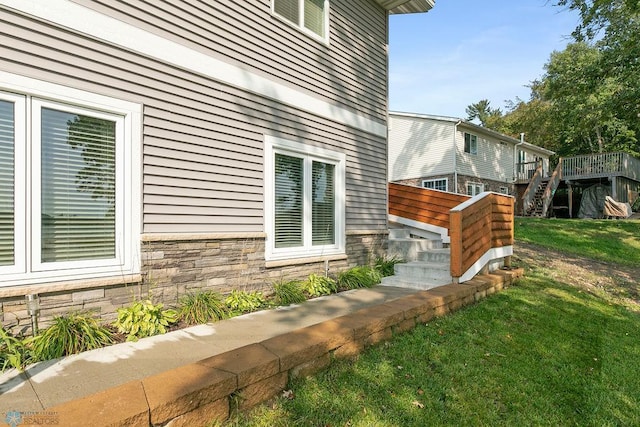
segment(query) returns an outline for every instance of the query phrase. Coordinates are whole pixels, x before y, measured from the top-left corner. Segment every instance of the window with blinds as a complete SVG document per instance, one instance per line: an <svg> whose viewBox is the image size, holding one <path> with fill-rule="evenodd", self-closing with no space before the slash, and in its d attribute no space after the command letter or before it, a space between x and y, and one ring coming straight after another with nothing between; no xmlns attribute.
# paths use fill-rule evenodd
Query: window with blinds
<svg viewBox="0 0 640 427"><path fill-rule="evenodd" d="M273 137L265 137L265 228L267 235L266 259L283 259L344 253L345 247L345 170L346 157L344 154L306 145L296 142Z"/></svg>
<svg viewBox="0 0 640 427"><path fill-rule="evenodd" d="M111 98L96 96L87 92L74 92L80 98L73 104L51 100L53 93L68 97L68 88L38 81L36 85L47 94L49 99L44 99L32 94L0 93L0 278L0 286L27 285L52 281L84 279L138 273L140 219L137 211L140 201L139 178L133 176L132 169L138 162L140 150L139 132L141 123L132 116L140 117L141 105ZM104 111L109 102L113 102L113 111Z"/></svg>
<svg viewBox="0 0 640 427"><path fill-rule="evenodd" d="M289 22L324 39L326 36L326 22L328 18L328 1L324 0L273 0L273 10L275 14L285 19Z"/></svg>
<svg viewBox="0 0 640 427"><path fill-rule="evenodd" d="M14 253L15 228L14 219L14 193L15 189L14 180L15 171L14 160L14 143L15 139L14 122L14 105L12 102L0 100L0 266L7 265L13 265L15 256Z"/></svg>
<svg viewBox="0 0 640 427"><path fill-rule="evenodd" d="M116 125L115 121L46 108L42 108L41 116L41 262L51 262L111 258L115 258L115 161Z"/></svg>
<svg viewBox="0 0 640 427"><path fill-rule="evenodd" d="M303 159L298 157L289 156L281 154L276 154L275 159L275 248L299 247L303 245L304 226L303 207L304 193L303 180L304 173L303 168Z"/></svg>
<svg viewBox="0 0 640 427"><path fill-rule="evenodd" d="M312 245L326 245L335 243L335 182L334 175L335 165L324 163L317 161L312 161L312 192L311 196L312 200Z"/></svg>

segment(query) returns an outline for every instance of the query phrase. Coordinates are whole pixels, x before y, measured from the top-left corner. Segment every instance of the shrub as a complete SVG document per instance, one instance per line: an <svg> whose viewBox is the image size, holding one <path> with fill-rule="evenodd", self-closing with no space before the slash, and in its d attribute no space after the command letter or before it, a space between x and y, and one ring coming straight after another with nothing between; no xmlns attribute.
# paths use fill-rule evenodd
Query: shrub
<svg viewBox="0 0 640 427"><path fill-rule="evenodd" d="M343 290L347 290L359 288L368 288L380 283L382 277L381 273L372 267L366 266L357 266L342 272L338 275L338 281L337 281L339 289Z"/></svg>
<svg viewBox="0 0 640 427"><path fill-rule="evenodd" d="M337 292L337 286L335 280L331 279L331 278L314 274L311 274L302 284L302 288L309 296L314 297L326 295Z"/></svg>
<svg viewBox="0 0 640 427"><path fill-rule="evenodd" d="M149 299L144 301L136 301L129 306L118 309L118 316L116 320L113 324L118 330L121 333L127 334L127 341L135 341L140 338L166 333L168 326L177 321L177 312L171 309L163 310L163 304L154 305Z"/></svg>
<svg viewBox="0 0 640 427"><path fill-rule="evenodd" d="M282 281L274 284L274 294L275 300L278 305L284 305L297 304L305 301L306 297L299 281L292 280L290 281Z"/></svg>
<svg viewBox="0 0 640 427"><path fill-rule="evenodd" d="M31 356L25 344L25 340L19 338L12 335L1 326L0 327L0 372L4 372L7 367L11 367L16 369L21 370L30 362Z"/></svg>
<svg viewBox="0 0 640 427"><path fill-rule="evenodd" d="M112 332L106 327L101 325L94 319L86 315L72 313L53 318L52 324L30 341L33 356L36 361L48 360L89 350L103 347L114 342Z"/></svg>
<svg viewBox="0 0 640 427"><path fill-rule="evenodd" d="M226 305L228 306L232 314L237 315L254 311L262 307L267 305L266 300L261 292L257 291L248 292L246 291L233 290L229 296L225 300Z"/></svg>
<svg viewBox="0 0 640 427"><path fill-rule="evenodd" d="M212 291L204 291L196 293L188 294L180 298L180 306L178 310L178 318L189 325L206 323L212 321L217 321L229 317L228 309L221 295Z"/></svg>
<svg viewBox="0 0 640 427"><path fill-rule="evenodd" d="M401 263L405 262L395 256L391 258L382 257L378 257L375 262L375 266L374 266L377 271L381 273L382 277L394 276L395 272L395 264Z"/></svg>

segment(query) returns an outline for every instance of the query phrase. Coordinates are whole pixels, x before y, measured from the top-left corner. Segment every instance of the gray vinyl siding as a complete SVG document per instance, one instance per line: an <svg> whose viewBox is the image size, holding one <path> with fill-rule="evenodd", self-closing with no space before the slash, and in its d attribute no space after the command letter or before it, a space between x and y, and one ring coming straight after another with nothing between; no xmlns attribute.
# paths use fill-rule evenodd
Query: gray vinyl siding
<svg viewBox="0 0 640 427"><path fill-rule="evenodd" d="M140 171L143 177L143 233L184 232L205 233L264 232L264 196L263 143L265 134L281 137L345 153L347 157L346 174L347 197L346 226L348 230L386 229L386 139L299 110L108 44L0 8L0 70L143 104L143 164ZM313 60L307 62L308 72L290 77L293 83L313 88L319 93L324 89L339 101L346 97L348 103L357 98L359 110L380 117L385 106L382 94L386 92L386 82L383 78L386 67L379 59L361 66L376 71L375 79L359 78L357 84L345 80L332 85L333 77L324 83L314 83L312 68ZM249 2L252 8L246 11L234 2L211 2L231 16L241 13L255 21L253 32L262 25L268 26L261 32L280 37L294 29L270 18L267 2ZM385 14L368 2L340 2L346 11L373 14L372 23L362 24L364 30L369 25L384 34L369 37L385 39ZM256 40L253 61L268 70L267 58L255 59L270 52ZM287 52L281 52L275 72L286 75L288 66L303 66L286 60ZM339 35L332 35L330 48L308 39L304 44L333 51L341 46ZM349 75L363 57L356 54L351 60L344 59L340 72ZM235 29L228 23L221 24L229 33L244 34L246 22L235 22ZM340 61L333 55L318 68L327 69ZM358 97L377 85L379 94ZM148 14L147 18L159 26L162 22ZM296 47L285 47L284 43L276 49L290 51ZM354 84L348 93L337 89ZM186 8L186 2L171 2ZM207 3L191 2L205 8ZM333 15L339 7L332 3Z"/></svg>
<svg viewBox="0 0 640 427"><path fill-rule="evenodd" d="M207 54L292 86L347 108L384 120L386 113L387 85L386 74L386 12L371 0L330 0L330 40L328 45L307 35L294 26L271 14L271 0L227 1L170 0L149 2L142 0L103 1L75 0L80 4Z"/></svg>

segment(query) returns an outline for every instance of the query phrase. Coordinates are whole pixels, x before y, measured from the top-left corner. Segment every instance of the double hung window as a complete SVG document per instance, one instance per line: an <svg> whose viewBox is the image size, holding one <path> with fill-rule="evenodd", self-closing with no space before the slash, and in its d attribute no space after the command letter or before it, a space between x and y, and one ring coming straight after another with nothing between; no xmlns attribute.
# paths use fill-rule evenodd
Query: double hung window
<svg viewBox="0 0 640 427"><path fill-rule="evenodd" d="M328 0L273 0L273 12L304 31L322 39L327 39L327 28L329 4Z"/></svg>
<svg viewBox="0 0 640 427"><path fill-rule="evenodd" d="M272 259L322 255L340 253L344 251L344 173L345 157L341 154L281 139L268 137L266 141L266 154L265 165L267 176L266 200L267 258Z"/></svg>
<svg viewBox="0 0 640 427"><path fill-rule="evenodd" d="M133 272L136 268L132 258L136 255L135 242L139 237L130 234L136 227L132 200L136 190L132 189L131 158L131 111L106 111L92 106L40 98L36 95L0 92L0 271L4 276L3 285L36 283L40 282L95 277ZM130 188L129 194L125 194L125 188Z"/></svg>
<svg viewBox="0 0 640 427"><path fill-rule="evenodd" d="M465 153L468 153L473 155L477 155L477 136L472 134L468 133L465 132L464 137L464 149Z"/></svg>

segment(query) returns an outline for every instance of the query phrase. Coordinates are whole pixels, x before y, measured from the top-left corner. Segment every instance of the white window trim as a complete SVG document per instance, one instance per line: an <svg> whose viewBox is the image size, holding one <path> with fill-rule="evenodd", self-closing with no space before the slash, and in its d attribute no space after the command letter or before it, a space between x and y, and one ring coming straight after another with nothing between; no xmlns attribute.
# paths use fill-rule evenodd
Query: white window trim
<svg viewBox="0 0 640 427"><path fill-rule="evenodd" d="M478 136L469 132L464 132L463 144L467 145L466 144L466 135L469 135L469 151L466 151L464 145L463 148L464 153L472 155L477 155L478 153ZM472 138L475 138L475 150L472 149Z"/></svg>
<svg viewBox="0 0 640 427"><path fill-rule="evenodd" d="M301 31L305 34L315 39L328 45L330 40L329 34L330 28L329 24L330 12L329 14L330 4L329 0L325 0L323 9L324 15L323 21L324 27L323 31L325 36L322 36L309 29L304 26L304 0L298 0L299 7L298 8L299 13L298 22L294 22L275 12L275 1L271 0L271 12L273 16L285 23Z"/></svg>
<svg viewBox="0 0 640 427"><path fill-rule="evenodd" d="M265 157L264 161L265 187L265 230L266 236L265 259L269 261L329 255L344 254L346 242L345 231L345 218L346 188L345 183L346 157L345 153L340 153L308 145L298 142L265 135ZM275 153L306 156L304 158L335 164L335 184L336 188L335 195L336 216L335 231L335 245L311 246L311 227L305 227L304 246L292 248L275 248L274 236L275 232ZM310 224L310 210L305 205L305 224ZM310 168L305 168L305 185L309 180Z"/></svg>
<svg viewBox="0 0 640 427"><path fill-rule="evenodd" d="M467 183L466 181L467 193L468 193L468 188L470 185L475 187L479 187L479 190L474 194L467 194L467 195L474 196L481 194L484 190L485 187L483 183L475 182L468 181Z"/></svg>
<svg viewBox="0 0 640 427"><path fill-rule="evenodd" d="M16 244L16 264L11 272L0 269L3 274L2 286L26 285L49 282L74 280L135 274L140 273L141 191L142 105L135 103L10 73L1 73L0 92L12 92L24 100L24 111L25 123L18 123L23 130L16 134L16 142L25 140L28 144L15 144L29 147L28 151L16 150L16 236L19 241L20 232L26 238ZM117 225L116 259L109 262L100 261L59 263L40 263L33 254L39 241L38 220L39 199L32 194L39 194L39 171L32 171L30 166L39 160L39 152L31 147L38 147L37 141L33 141L31 115L38 105L47 105L64 109L88 110L93 115L117 116L121 118L118 130L123 135L120 153L122 169L117 178L121 184L116 196L121 203L120 221ZM27 212L33 217L32 227L27 224ZM18 173L18 161L22 162L20 168L25 173ZM34 246L28 254L27 242Z"/></svg>
<svg viewBox="0 0 640 427"><path fill-rule="evenodd" d="M26 144L14 144L14 247L14 265L0 266L0 274L5 275L20 273L26 270L26 257L20 254L25 254L26 250L26 238L19 238L27 235L26 206L26 187L27 189L26 173L18 173L19 168L18 165L24 165L26 161L26 155L27 149ZM24 141L26 137L25 133L27 128L26 117L26 101L24 96L0 92L0 100L14 102L14 137L15 141Z"/></svg>
<svg viewBox="0 0 640 427"><path fill-rule="evenodd" d="M426 179L422 181L422 186L423 188L427 188L425 184L426 183L434 183L434 187L436 183L440 181L444 181L445 185L445 189L443 190L439 190L434 188L433 190L438 191L443 191L447 192L448 190L448 179L446 178L440 178L436 179Z"/></svg>

